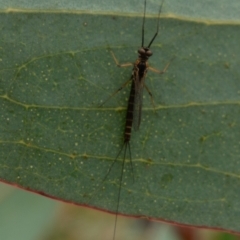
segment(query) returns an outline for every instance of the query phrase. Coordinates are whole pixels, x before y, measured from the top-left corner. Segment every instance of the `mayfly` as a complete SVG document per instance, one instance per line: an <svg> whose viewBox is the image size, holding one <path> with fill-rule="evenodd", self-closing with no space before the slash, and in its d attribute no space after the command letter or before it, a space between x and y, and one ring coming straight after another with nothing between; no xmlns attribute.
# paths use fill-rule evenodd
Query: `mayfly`
<svg viewBox="0 0 240 240"><path fill-rule="evenodd" d="M142 26L142 43L140 48L138 51L138 59L134 63L130 63L120 64L112 51L111 52L116 65L120 67L124 67L133 66L132 74L130 79L126 82L107 99L103 104L110 98L116 94L127 85L131 82L131 87L126 114L125 130L124 131L123 144L114 161L110 167L103 181L105 181L113 166L116 161L123 150L124 150L124 154L121 168L120 183L118 193L116 211L115 223L114 228L113 239L115 239L117 221L117 217L119 208L119 204L123 177L123 173L125 162L127 150L129 151L131 169L133 174L133 166L132 162L131 153L130 143L132 127L136 130L138 130L140 126L141 121L141 117L143 94L143 89L145 88L149 94L153 103L152 95L149 89L145 84L145 79L148 69L156 73L161 74L165 73L170 64L171 60L162 71L160 71L149 66L148 60L152 55L150 48L152 44L157 36L159 31L159 22L163 1L160 6L158 15L157 28L156 32L148 45L144 47L144 31L146 8L146 0L144 2L144 12Z"/></svg>

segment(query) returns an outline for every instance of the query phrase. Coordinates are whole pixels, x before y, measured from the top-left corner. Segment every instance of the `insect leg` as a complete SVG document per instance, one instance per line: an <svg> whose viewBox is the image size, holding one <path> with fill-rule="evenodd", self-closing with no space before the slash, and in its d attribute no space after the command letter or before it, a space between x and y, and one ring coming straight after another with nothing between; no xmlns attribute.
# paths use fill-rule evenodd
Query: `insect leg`
<svg viewBox="0 0 240 240"><path fill-rule="evenodd" d="M110 51L115 62L118 67L126 67L133 66L133 63L128 63L120 64L113 52L114 51Z"/></svg>
<svg viewBox="0 0 240 240"><path fill-rule="evenodd" d="M153 106L155 113L156 111L156 107L154 101L153 96L151 92L145 83L144 86L148 93L151 99L151 102Z"/></svg>
<svg viewBox="0 0 240 240"><path fill-rule="evenodd" d="M163 70L159 70L152 67L148 67L149 70L159 74L164 74L167 70L170 64L175 58L175 55L166 65Z"/></svg>
<svg viewBox="0 0 240 240"><path fill-rule="evenodd" d="M114 96L126 86L129 84L130 81L131 83L132 79L127 80L120 88L119 88L114 92L100 105L99 106L99 107L103 106L106 102Z"/></svg>

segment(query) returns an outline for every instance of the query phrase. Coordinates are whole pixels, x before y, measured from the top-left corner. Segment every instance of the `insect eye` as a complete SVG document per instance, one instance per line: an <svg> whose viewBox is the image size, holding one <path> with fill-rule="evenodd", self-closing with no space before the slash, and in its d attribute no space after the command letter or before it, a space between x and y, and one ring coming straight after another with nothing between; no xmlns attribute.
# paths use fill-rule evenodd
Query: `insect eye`
<svg viewBox="0 0 240 240"><path fill-rule="evenodd" d="M149 56L153 56L151 55L153 54L150 50L146 52L146 55Z"/></svg>
<svg viewBox="0 0 240 240"><path fill-rule="evenodd" d="M142 48L141 47L138 51L139 54L144 54L145 52L146 51Z"/></svg>

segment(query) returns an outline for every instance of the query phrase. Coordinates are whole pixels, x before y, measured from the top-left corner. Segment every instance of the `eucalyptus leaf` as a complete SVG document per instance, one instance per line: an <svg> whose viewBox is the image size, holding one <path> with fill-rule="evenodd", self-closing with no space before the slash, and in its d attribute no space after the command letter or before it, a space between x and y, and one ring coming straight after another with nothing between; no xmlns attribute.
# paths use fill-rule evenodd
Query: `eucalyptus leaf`
<svg viewBox="0 0 240 240"><path fill-rule="evenodd" d="M123 143L123 134L129 86L125 88L101 107L99 105L126 81L131 77L131 68L117 68L110 53L111 49L121 63L135 61L137 56L136 52L141 43L141 35L143 3L136 5L136 13L126 1L104 2L105 9L100 8L99 1L72 1L68 3L25 1L0 1L0 28L1 34L0 47L0 177L2 181L18 185L26 189L69 202L90 206L112 212L116 211L116 204L121 168L122 154L118 159L105 182L101 184ZM238 232L240 219L239 187L240 183L240 80L239 15L235 13L240 7L240 1L205 1L201 4L196 1L182 1L165 1L160 22L160 33L151 48L153 55L149 61L151 66L160 70L175 56L164 76L149 71L145 83L154 95L155 109L152 105L148 93L144 93L144 105L140 130L132 134L131 145L134 173L131 172L128 154L121 194L119 212L123 214L158 219L196 226L203 226ZM149 1L145 29L145 41L149 42L156 30L158 3ZM122 5L126 6L122 13L120 10Z"/></svg>

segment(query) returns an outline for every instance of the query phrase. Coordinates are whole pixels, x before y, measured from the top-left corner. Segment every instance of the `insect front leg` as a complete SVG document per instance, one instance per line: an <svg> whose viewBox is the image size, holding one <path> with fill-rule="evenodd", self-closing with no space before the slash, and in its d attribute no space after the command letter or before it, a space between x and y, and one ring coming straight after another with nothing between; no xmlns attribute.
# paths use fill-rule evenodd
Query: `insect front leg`
<svg viewBox="0 0 240 240"><path fill-rule="evenodd" d="M129 63L120 64L113 52L114 51L110 51L115 62L115 64L119 67L127 67L135 65L134 64L129 62Z"/></svg>
<svg viewBox="0 0 240 240"><path fill-rule="evenodd" d="M175 58L175 55L166 65L163 70L159 70L152 67L147 68L149 69L149 70L159 74L164 74L167 70L170 64Z"/></svg>

